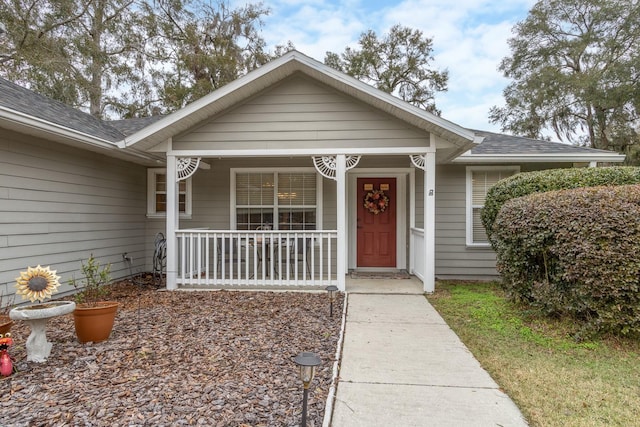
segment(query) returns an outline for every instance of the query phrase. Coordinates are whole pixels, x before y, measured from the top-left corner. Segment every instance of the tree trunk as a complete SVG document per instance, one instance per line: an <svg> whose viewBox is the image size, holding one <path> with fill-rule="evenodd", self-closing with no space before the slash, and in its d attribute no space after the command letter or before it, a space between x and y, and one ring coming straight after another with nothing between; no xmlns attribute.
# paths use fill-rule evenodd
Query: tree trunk
<svg viewBox="0 0 640 427"><path fill-rule="evenodd" d="M586 122L588 130L590 148L597 148L597 142L595 136L594 122L593 113L593 108L591 104L587 104L587 118Z"/></svg>
<svg viewBox="0 0 640 427"><path fill-rule="evenodd" d="M102 118L102 78L104 63L102 56L101 38L104 31L104 14L106 6L106 0L100 0L95 2L94 12L91 24L91 56L90 71L91 77L89 90L90 114L98 118Z"/></svg>

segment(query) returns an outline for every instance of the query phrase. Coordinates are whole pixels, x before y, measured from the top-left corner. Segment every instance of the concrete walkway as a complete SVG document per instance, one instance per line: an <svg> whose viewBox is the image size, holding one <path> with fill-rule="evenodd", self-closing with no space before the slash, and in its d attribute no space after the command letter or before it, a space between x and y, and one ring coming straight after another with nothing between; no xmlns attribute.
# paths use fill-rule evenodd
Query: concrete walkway
<svg viewBox="0 0 640 427"><path fill-rule="evenodd" d="M351 280L347 282L348 299L347 316L342 357L331 426L335 427L380 426L527 426L517 406L502 391L423 296L420 281L412 280Z"/></svg>

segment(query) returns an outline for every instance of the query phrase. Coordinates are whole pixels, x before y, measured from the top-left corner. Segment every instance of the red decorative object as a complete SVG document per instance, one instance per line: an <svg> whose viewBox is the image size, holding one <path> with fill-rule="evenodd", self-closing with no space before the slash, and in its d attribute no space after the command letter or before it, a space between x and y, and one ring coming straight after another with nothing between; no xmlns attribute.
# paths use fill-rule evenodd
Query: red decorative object
<svg viewBox="0 0 640 427"><path fill-rule="evenodd" d="M8 349L13 343L10 332L5 334L0 335L0 375L7 377L13 373L13 362L11 357L8 352Z"/></svg>
<svg viewBox="0 0 640 427"><path fill-rule="evenodd" d="M381 190L374 190L367 193L364 199L364 207L370 212L376 215L386 210L389 204L389 197Z"/></svg>

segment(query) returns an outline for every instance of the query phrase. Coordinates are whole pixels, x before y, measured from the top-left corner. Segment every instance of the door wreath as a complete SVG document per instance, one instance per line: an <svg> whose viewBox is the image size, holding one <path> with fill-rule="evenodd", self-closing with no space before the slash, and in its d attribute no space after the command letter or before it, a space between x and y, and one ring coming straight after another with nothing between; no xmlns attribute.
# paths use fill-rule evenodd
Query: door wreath
<svg viewBox="0 0 640 427"><path fill-rule="evenodd" d="M381 190L374 190L367 193L364 199L364 207L370 212L376 215L380 213L385 211L389 204L389 197Z"/></svg>

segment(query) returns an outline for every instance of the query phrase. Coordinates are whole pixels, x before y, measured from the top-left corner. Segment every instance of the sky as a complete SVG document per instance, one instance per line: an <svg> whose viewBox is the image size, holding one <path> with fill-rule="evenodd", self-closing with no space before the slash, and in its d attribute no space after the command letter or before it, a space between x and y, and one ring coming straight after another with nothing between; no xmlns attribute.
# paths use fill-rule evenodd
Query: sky
<svg viewBox="0 0 640 427"><path fill-rule="evenodd" d="M423 35L433 40L434 54L433 68L449 71L448 92L436 93L436 106L441 110L443 118L467 128L500 132L499 126L490 124L488 118L489 109L494 105L503 106L502 92L508 83L498 68L501 60L510 54L507 41L512 35L512 28L518 22L524 20L535 0L425 0L387 1L379 0L270 0L262 3L271 10L270 15L264 19L262 34L270 48L291 41L297 50L323 63L327 51L342 53L347 46L357 48L360 35L371 28L381 39L393 25L398 24L423 31Z"/></svg>

